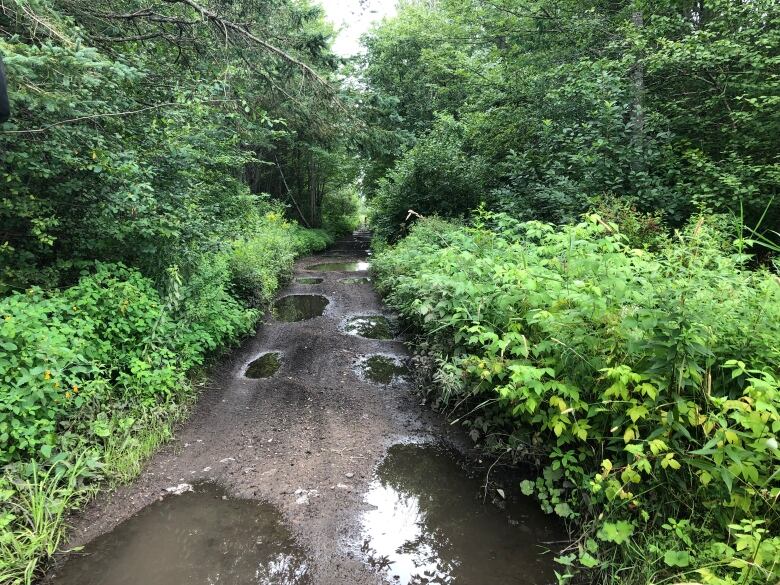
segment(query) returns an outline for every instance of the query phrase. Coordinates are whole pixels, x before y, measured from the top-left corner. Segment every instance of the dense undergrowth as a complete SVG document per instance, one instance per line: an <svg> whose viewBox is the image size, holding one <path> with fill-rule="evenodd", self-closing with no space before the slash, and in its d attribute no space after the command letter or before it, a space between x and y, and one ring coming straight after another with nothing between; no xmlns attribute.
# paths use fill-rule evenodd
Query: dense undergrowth
<svg viewBox="0 0 780 585"><path fill-rule="evenodd" d="M238 240L209 255L203 255L185 280L173 269L163 290L137 270L118 263L81 263L77 283L61 290L46 290L36 287L0 299L0 429L0 464L6 469L0 481L0 583L28 583L34 577L42 559L54 553L63 533L63 516L90 495L101 481L112 483L130 479L140 470L140 463L171 435L173 423L181 419L196 394L197 373L210 355L233 344L251 330L283 280L290 275L294 258L299 255L320 250L332 242L332 236L322 230L306 230L284 220L278 212L271 209L255 223L253 236Z"/></svg>
<svg viewBox="0 0 780 585"><path fill-rule="evenodd" d="M500 214L480 213L469 226L433 219L419 220L406 238L376 256L374 266L386 301L414 325L421 335L419 350L434 357L433 400L468 427L473 438L499 457L538 462L538 479L517 486L526 494L534 494L545 510L568 520L576 540L558 558L561 582L578 575L586 583L776 583L780 575L780 453L776 439L780 423L780 280L767 270L746 270L747 257L726 219L699 215L672 237L653 237L651 245L641 246L642 232L634 228L630 242L617 225L592 214L580 223L558 227L535 221L522 223Z"/></svg>

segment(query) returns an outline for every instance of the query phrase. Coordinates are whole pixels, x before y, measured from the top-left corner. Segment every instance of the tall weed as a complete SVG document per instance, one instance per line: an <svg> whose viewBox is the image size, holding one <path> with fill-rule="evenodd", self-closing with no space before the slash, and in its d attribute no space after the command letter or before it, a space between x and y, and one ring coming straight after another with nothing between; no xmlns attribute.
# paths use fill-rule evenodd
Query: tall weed
<svg viewBox="0 0 780 585"><path fill-rule="evenodd" d="M521 491L537 496L543 508L579 527L580 537L560 558L562 582L587 569L595 581L632 583L690 581L721 584L773 582L780 578L780 516L776 504L780 491L778 432L780 428L780 282L773 273L746 270L747 257L734 248L721 218L700 216L654 252L629 246L617 225L593 214L578 224L558 228L539 222L519 223L504 215L480 213L469 228L432 219L420 221L405 240L375 257L375 269L388 302L414 324L438 352L437 399L462 419L473 437L493 451L540 463L537 481L522 482Z"/></svg>
<svg viewBox="0 0 780 585"><path fill-rule="evenodd" d="M234 242L229 258L229 264L231 276L231 288L235 296L250 307L264 307L272 300L279 286L280 282L290 277L295 257L322 250L328 246L333 240L332 236L323 230L307 230L288 222L277 212L269 212L258 224L252 236Z"/></svg>

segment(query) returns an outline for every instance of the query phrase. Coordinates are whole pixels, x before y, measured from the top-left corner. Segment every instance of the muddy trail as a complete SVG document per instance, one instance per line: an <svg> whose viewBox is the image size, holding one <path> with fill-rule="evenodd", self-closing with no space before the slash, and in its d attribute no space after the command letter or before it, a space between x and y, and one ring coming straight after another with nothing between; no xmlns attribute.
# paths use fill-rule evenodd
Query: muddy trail
<svg viewBox="0 0 780 585"><path fill-rule="evenodd" d="M396 583L517 584L539 585L554 582L551 555L540 555L543 544L558 537L532 501L500 506L484 502L480 478L470 478L451 455L467 451L462 433L419 404L406 377L408 356L395 322L372 287L369 276L369 233L357 232L323 254L298 260L293 278L251 338L215 369L188 422L177 431L175 439L150 460L138 480L98 499L73 521L69 547L86 545L82 551L62 556L44 581L60 585L112 585L285 583L327 585Z"/></svg>

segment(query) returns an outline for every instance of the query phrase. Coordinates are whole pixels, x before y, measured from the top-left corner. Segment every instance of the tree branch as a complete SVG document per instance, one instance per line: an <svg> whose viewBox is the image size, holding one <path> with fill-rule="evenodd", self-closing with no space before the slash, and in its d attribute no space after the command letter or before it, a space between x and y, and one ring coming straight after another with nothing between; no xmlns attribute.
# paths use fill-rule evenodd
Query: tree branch
<svg viewBox="0 0 780 585"><path fill-rule="evenodd" d="M166 102L152 105L138 109L120 112L109 112L83 116L59 121L40 128L21 130L16 130L0 131L0 134L30 134L41 133L58 126L94 119L132 115L159 108L171 106L180 106L189 105L176 102ZM198 102L202 104L215 103L234 102L238 100L224 99L219 100L209 100Z"/></svg>
<svg viewBox="0 0 780 585"><path fill-rule="evenodd" d="M170 4L184 4L201 14L203 18L210 21L219 29L223 31L230 30L260 46L271 53L279 57L285 61L301 69L304 73L327 89L332 91L332 89L326 80L321 77L312 67L294 57L285 51L258 37L249 30L243 26L226 19L214 12L192 0L163 0Z"/></svg>

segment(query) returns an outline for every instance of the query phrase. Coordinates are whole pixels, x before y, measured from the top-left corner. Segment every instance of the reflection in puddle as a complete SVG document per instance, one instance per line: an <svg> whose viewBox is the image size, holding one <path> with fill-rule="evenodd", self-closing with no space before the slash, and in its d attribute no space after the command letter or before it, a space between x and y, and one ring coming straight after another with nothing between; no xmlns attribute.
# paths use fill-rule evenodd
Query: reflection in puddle
<svg viewBox="0 0 780 585"><path fill-rule="evenodd" d="M271 376L277 372L281 364L280 354L277 352L270 352L262 355L250 363L244 375L248 378L266 378Z"/></svg>
<svg viewBox="0 0 780 585"><path fill-rule="evenodd" d="M348 278L344 278L339 280L340 283L349 284L363 284L372 282L370 277L350 277Z"/></svg>
<svg viewBox="0 0 780 585"><path fill-rule="evenodd" d="M301 321L321 316L329 302L326 297L319 295L288 295L277 300L274 304L272 311L273 315L277 320L287 322Z"/></svg>
<svg viewBox="0 0 780 585"><path fill-rule="evenodd" d="M367 271L370 267L370 263L363 261L356 261L352 262L332 262L320 263L308 266L305 270L316 271L350 271L348 272Z"/></svg>
<svg viewBox="0 0 780 585"><path fill-rule="evenodd" d="M271 506L247 500L224 499L224 494L217 486L202 484L195 491L176 496L171 495L148 506L109 533L99 537L69 559L49 582L53 585L220 585L247 584L300 585L310 583L305 556L281 521L281 515Z"/></svg>
<svg viewBox="0 0 780 585"><path fill-rule="evenodd" d="M379 315L373 316L359 316L350 318L345 322L344 329L347 333L373 339L393 339L396 335L392 324L386 317Z"/></svg>
<svg viewBox="0 0 780 585"><path fill-rule="evenodd" d="M372 565L385 573L391 582L403 585L424 583L433 584L482 585L493 584L544 585L555 582L552 554L541 557L539 543L555 538L555 533L536 504L529 499L508 512L482 502L480 481L469 479L449 456L437 448L417 445L394 445L380 465L364 501L374 508L363 515L363 551Z"/></svg>
<svg viewBox="0 0 780 585"><path fill-rule="evenodd" d="M314 277L300 277L295 279L295 283L302 284L318 284L322 282L324 278Z"/></svg>
<svg viewBox="0 0 780 585"><path fill-rule="evenodd" d="M408 369L398 358L382 355L373 355L360 361L358 365L358 369L366 379L375 383L384 384L389 384L396 378L400 378L409 373Z"/></svg>

